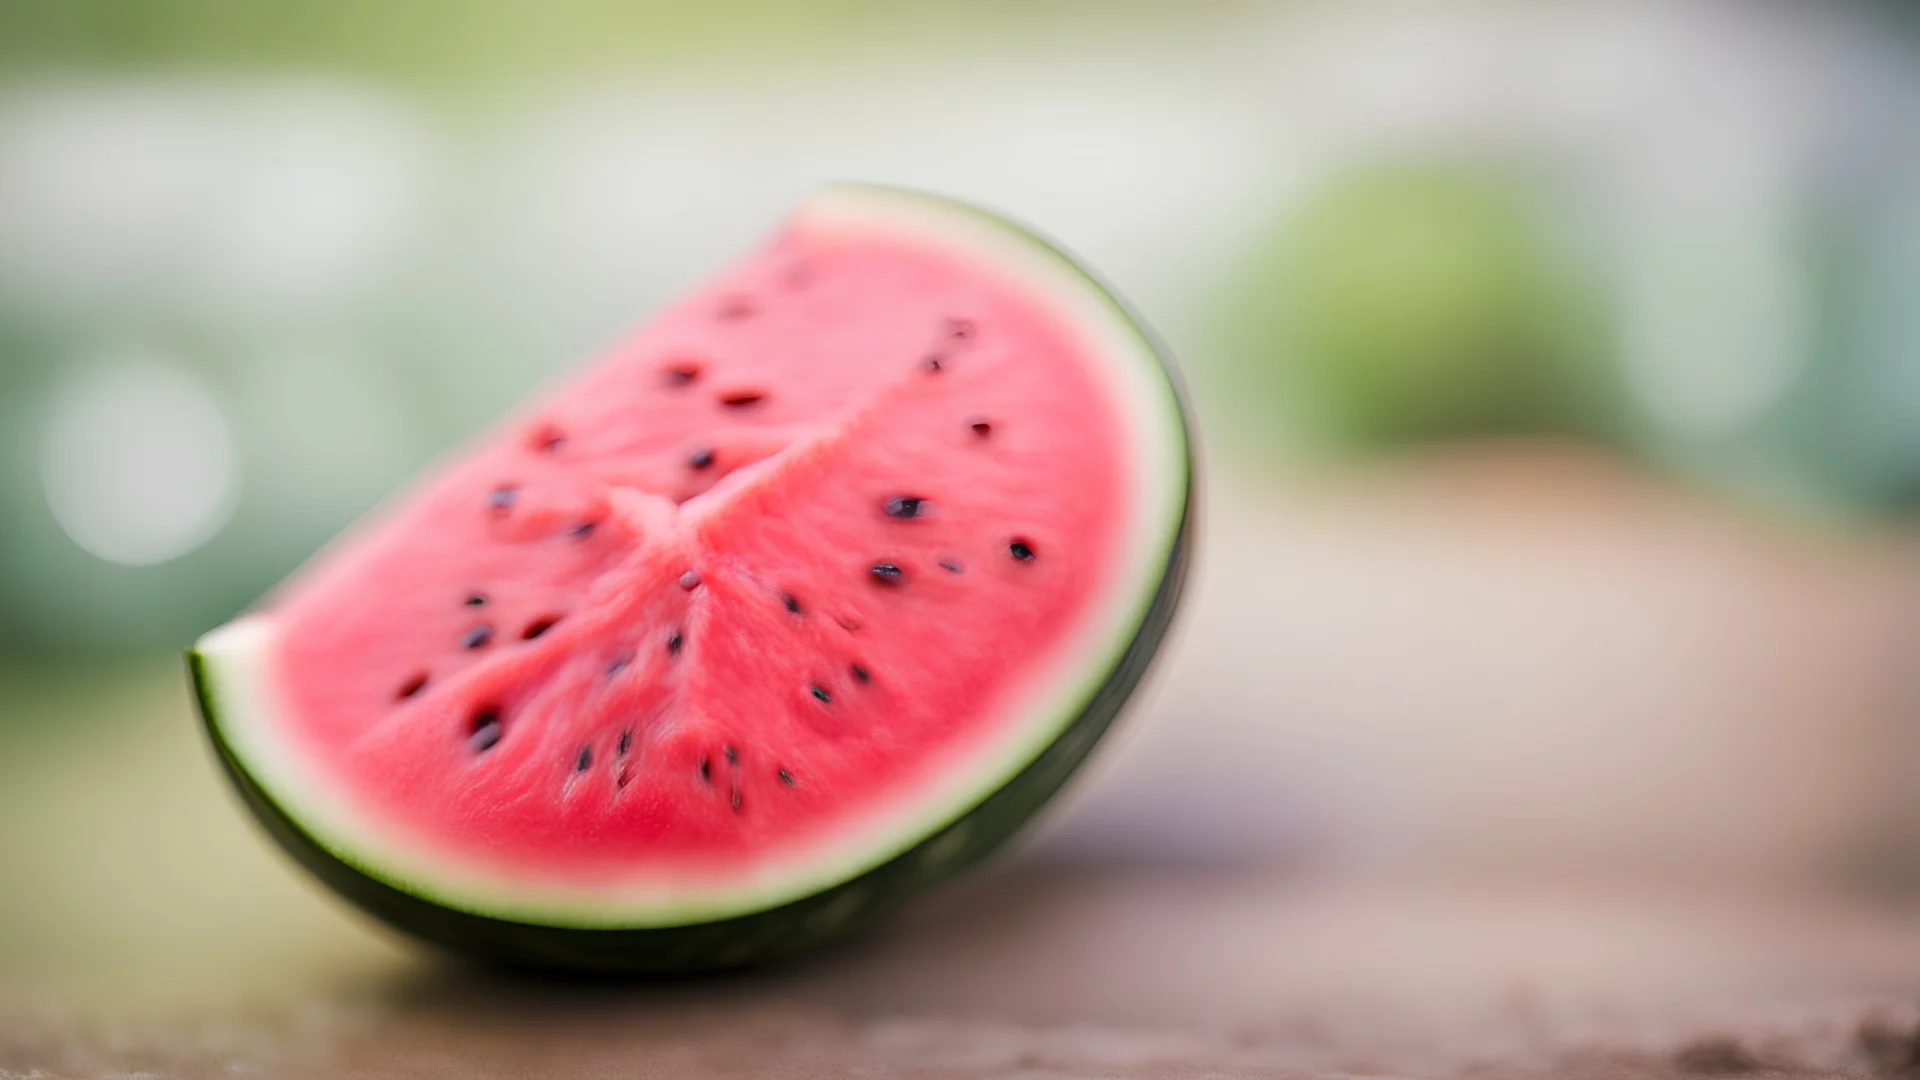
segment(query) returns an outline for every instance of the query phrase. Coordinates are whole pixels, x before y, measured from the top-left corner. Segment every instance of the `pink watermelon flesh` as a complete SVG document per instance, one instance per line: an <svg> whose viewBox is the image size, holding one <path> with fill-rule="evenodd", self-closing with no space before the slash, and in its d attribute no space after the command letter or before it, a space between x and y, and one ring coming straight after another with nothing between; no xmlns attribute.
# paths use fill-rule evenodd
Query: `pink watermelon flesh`
<svg viewBox="0 0 1920 1080"><path fill-rule="evenodd" d="M585 884L660 870L728 869L821 842L849 823L910 798L951 758L1017 720L1005 707L1018 689L1061 660L1062 645L1116 583L1134 469L1123 407L1082 337L1015 283L930 245L792 230L644 328L632 340L333 548L276 597L273 667L289 745L360 809L436 851L512 873Z"/></svg>

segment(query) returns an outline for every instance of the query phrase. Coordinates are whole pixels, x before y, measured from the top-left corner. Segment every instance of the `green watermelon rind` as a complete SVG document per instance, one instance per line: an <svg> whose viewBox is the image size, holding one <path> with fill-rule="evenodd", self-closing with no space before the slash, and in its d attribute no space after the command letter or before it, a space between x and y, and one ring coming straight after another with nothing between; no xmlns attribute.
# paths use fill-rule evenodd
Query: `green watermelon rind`
<svg viewBox="0 0 1920 1080"><path fill-rule="evenodd" d="M586 927L537 924L456 909L406 890L324 846L256 784L214 726L208 726L221 764L252 812L284 850L338 893L393 927L460 954L513 967L615 973L670 974L743 967L776 961L811 949L871 923L925 889L957 875L985 859L1025 827L1079 767L1118 714L1147 669L1172 618L1190 562L1191 517L1187 518L1148 617L1119 665L1060 737L1011 781L932 836L850 881L768 910L701 923L639 928ZM197 653L189 656L202 709L210 714L218 709L205 667Z"/></svg>
<svg viewBox="0 0 1920 1080"><path fill-rule="evenodd" d="M664 973L756 964L810 947L863 924L914 894L975 864L1013 836L1074 772L1112 722L1144 674L1165 635L1182 592L1190 559L1194 521L1193 452L1185 395L1166 351L1117 296L1072 256L1030 230L965 204L901 189L844 186L824 196L844 213L877 204L894 212L942 218L948 230L961 221L1044 256L1062 280L1076 281L1078 296L1054 299L1080 302L1080 329L1124 333L1128 351L1150 363L1172 437L1164 467L1170 515L1147 581L1156 581L1106 642L1131 629L1123 644L1104 653L1094 676L1052 699L1053 724L1032 717L1021 726L1029 735L958 811L905 824L900 842L870 853L865 866L837 881L767 902L763 891L728 902L698 902L637 913L612 905L606 910L547 909L502 898L449 895L370 860L302 818L248 767L221 717L243 713L219 655L202 644L187 655L207 733L227 774L269 834L296 859L341 894L398 929L466 954L507 964L566 969ZM1105 326L1087 327L1087 301L1095 301Z"/></svg>

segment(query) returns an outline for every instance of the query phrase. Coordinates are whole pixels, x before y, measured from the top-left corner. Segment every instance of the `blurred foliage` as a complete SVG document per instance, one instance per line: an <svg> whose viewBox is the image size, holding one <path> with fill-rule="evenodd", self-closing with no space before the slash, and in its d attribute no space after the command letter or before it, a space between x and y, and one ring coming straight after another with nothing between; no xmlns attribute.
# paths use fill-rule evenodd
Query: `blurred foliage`
<svg viewBox="0 0 1920 1080"><path fill-rule="evenodd" d="M1048 17L1109 19L1133 11L1199 12L1247 5L1226 0L1192 0L1175 6L1164 0L968 0L964 3L900 3L883 0L497 0L479 4L458 0L348 0L311 4L229 0L0 0L0 69L35 70L124 66L270 70L321 68L400 78L484 78L645 72L734 53L774 54L797 42L844 34L883 36L907 23L960 23L986 34L1005 34Z"/></svg>
<svg viewBox="0 0 1920 1080"><path fill-rule="evenodd" d="M976 3L600 0L273 5L244 0L0 0L0 250L0 648L13 653L176 647L253 598L408 473L638 317L751 234L748 214L840 170L939 186L1025 211L1098 259L1183 346L1209 431L1262 457L1368 455L1446 439L1544 433L1604 439L1673 472L1771 504L1900 513L1920 501L1920 169L1912 51L1865 48L1833 114L1759 109L1744 133L1714 109L1648 115L1626 80L1594 90L1527 65L1541 108L1513 116L1443 62L1391 93L1367 71L1378 51L1427 24L1390 5L1324 6L1321 33L1238 0L980 0ZM49 402L71 372L122 346L145 350L203 384L229 421L243 473L232 519L207 545L156 566L120 566L85 551L50 517L39 436ZM1646 9L1615 26L1692 35L1646 77L1719 79L1758 68L1727 35ZM1792 72L1819 59L1813 49L1739 86L1792 100ZM471 113L391 80L481 89ZM1583 122L1585 95L1626 107L1632 123ZM1587 39L1539 37L1542 49L1578 52ZM892 69L846 73L847 63L901 59ZM1396 113L1398 93L1441 107ZM1140 64L1139 50L1165 47L1166 65ZM1302 175L1329 180L1294 199ZM636 88L646 76L694 77Z"/></svg>
<svg viewBox="0 0 1920 1080"><path fill-rule="evenodd" d="M97 557L76 544L47 511L37 441L46 423L45 406L59 384L63 367L94 342L50 328L32 332L23 319L0 320L0 514L6 519L0 549L0 648L12 654L178 649L245 606L371 503L377 492L400 482L422 455L383 447L370 456L358 441L352 402L330 401L284 365L265 365L229 337L179 328L146 329L139 337L229 402L247 403L229 413L240 455L239 501L231 517L210 540L183 555L154 565L125 565Z"/></svg>
<svg viewBox="0 0 1920 1080"><path fill-rule="evenodd" d="M767 42L815 23L872 16L889 6L872 0L819 0L803 5L771 0L737 0L712 4L575 0L475 4L449 0L391 3L380 0L343 0L322 4L281 4L239 0L16 0L9 8L0 57L13 66L149 64L283 68L317 63L374 72L450 73L660 59L692 45L734 39Z"/></svg>
<svg viewBox="0 0 1920 1080"><path fill-rule="evenodd" d="M1245 428L1282 441L1339 451L1489 434L1591 431L1606 410L1597 300L1569 258L1555 247L1527 187L1516 179L1477 165L1418 162L1368 165L1342 177L1271 231L1242 271L1218 323L1231 359L1229 404Z"/></svg>

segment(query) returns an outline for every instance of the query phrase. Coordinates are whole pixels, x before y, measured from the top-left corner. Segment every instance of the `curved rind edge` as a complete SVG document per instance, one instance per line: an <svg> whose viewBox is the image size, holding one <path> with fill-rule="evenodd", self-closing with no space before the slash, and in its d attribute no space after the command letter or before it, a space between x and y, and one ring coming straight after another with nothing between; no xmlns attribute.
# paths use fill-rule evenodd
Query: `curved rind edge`
<svg viewBox="0 0 1920 1080"><path fill-rule="evenodd" d="M198 652L188 655L207 734L220 764L263 829L296 861L341 895L394 928L460 954L511 967L561 971L665 975L751 966L779 960L837 939L895 909L912 896L981 862L1023 829L1087 758L1147 671L1167 631L1184 588L1191 557L1193 522L1189 511L1146 622L1094 700L1051 746L1008 784L989 795L960 818L902 854L856 878L810 896L757 913L683 926L636 929L601 929L537 925L454 910L399 889L344 862L319 843L253 781L220 734L215 693Z"/></svg>
<svg viewBox="0 0 1920 1080"><path fill-rule="evenodd" d="M353 865L329 849L255 781L222 732L217 685L206 655L197 647L187 657L205 730L224 771L268 834L297 861L342 895L390 925L453 951L507 965L547 969L662 974L744 966L772 961L831 940L898 906L912 895L981 861L1019 832L1069 779L1114 721L1155 657L1181 599L1191 558L1197 499L1191 409L1170 354L1115 290L1064 249L1014 220L947 197L893 188L843 185L831 190L903 196L939 204L1033 246L1080 276L1155 362L1173 415L1180 457L1178 468L1179 514L1157 587L1129 642L1071 722L1054 727L1055 735L1017 774L917 843L867 871L831 887L760 911L677 925L627 928L548 925L454 908L404 889Z"/></svg>

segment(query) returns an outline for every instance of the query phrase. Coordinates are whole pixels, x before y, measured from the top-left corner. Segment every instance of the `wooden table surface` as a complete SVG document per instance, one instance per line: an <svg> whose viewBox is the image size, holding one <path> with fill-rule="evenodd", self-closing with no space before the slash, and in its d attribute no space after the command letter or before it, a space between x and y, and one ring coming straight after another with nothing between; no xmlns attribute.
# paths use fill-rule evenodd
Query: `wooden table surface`
<svg viewBox="0 0 1920 1080"><path fill-rule="evenodd" d="M1605 466L1531 457L1517 471L1501 466L1286 501L1218 484L1195 602L1159 688L1040 838L992 874L937 893L850 945L793 969L656 986L511 981L414 951L318 893L252 831L214 775L173 658L67 671L0 666L0 1077L1028 1077L1920 1075L1920 912L1860 882L1920 865L1911 651L1920 639L1920 558L1906 545L1825 537L1747 523Z"/></svg>
<svg viewBox="0 0 1920 1080"><path fill-rule="evenodd" d="M415 953L345 922L324 932L324 951L263 944L256 964L223 962L220 990L166 991L171 977L193 988L192 957L180 954L178 971L144 970L133 987L10 983L0 999L0 1077L748 1077L1254 1077L1259 1076L1658 1077L1697 1074L1907 1075L1920 1066L1920 913L1831 899L1535 884L1415 885L1235 871L1023 864L937 895L867 937L802 966L742 976L653 985L545 983L494 975Z"/></svg>

